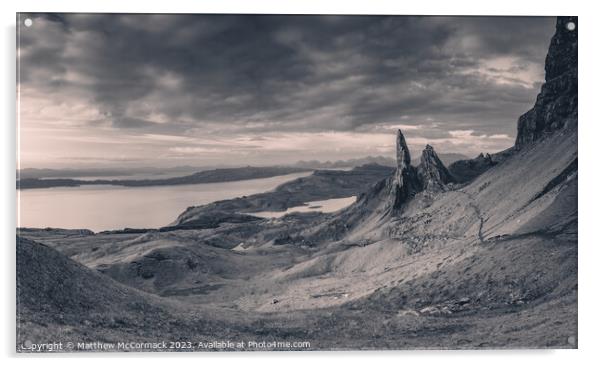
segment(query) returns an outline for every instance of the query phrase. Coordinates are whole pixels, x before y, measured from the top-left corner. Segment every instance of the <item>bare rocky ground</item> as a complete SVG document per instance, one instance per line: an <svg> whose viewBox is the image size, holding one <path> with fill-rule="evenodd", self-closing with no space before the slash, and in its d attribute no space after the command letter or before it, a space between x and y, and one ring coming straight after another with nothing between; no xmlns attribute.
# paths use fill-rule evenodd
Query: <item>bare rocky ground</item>
<svg viewBox="0 0 602 366"><path fill-rule="evenodd" d="M550 92L560 77L568 86L576 66L576 35L566 35L565 24L570 18L559 18L550 54L559 54L555 48L569 48L559 60L548 57L545 68L555 75L542 88L545 99L521 119L516 147L495 157L495 164L463 164L461 171L478 167L468 180L455 178L441 163L433 149L426 148L419 166L413 168L402 133L398 134L398 165L396 173L368 188L351 207L332 214L292 214L280 218L238 223L224 222L213 228L191 229L185 222L198 220L197 214L212 214L207 207L189 209L169 231L106 233L66 230L21 230L17 242L18 348L27 341L38 343L61 340L66 342L255 341L309 341L312 349L569 348L577 348L577 140L576 86ZM564 56L574 51L575 59Z"/></svg>

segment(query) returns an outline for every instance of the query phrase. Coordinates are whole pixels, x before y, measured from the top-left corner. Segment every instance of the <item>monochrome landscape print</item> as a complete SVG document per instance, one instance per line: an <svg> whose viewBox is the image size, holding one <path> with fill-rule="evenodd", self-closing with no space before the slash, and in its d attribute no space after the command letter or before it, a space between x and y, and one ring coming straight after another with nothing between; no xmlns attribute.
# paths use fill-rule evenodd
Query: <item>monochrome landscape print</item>
<svg viewBox="0 0 602 366"><path fill-rule="evenodd" d="M253 351L560 348L577 348L577 17L301 16L275 15L44 14L17 13L18 110L17 213L17 352L170 351Z"/></svg>

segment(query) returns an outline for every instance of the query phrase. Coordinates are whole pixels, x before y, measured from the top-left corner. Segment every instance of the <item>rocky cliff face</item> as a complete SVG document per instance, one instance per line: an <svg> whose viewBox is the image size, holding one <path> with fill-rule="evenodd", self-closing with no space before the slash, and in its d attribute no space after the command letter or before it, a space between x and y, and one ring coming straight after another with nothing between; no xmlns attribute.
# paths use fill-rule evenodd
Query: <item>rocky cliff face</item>
<svg viewBox="0 0 602 366"><path fill-rule="evenodd" d="M421 162L417 169L419 178L422 184L423 189L428 190L441 190L449 183L454 183L454 178L439 158L433 147L427 144L422 153Z"/></svg>
<svg viewBox="0 0 602 366"><path fill-rule="evenodd" d="M577 124L577 108L578 100L577 91L578 85L577 76L578 46L577 42L578 30L578 22L577 17L557 17L556 32L551 41L545 64L545 82L542 86L534 107L519 118L518 125L518 131L515 145L518 149L539 139L547 133Z"/></svg>

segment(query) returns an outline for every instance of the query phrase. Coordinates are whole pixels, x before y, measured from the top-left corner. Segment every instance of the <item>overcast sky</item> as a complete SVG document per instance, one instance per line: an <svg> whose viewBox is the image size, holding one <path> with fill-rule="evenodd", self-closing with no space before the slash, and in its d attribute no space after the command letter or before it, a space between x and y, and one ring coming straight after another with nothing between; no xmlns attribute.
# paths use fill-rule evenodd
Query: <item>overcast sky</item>
<svg viewBox="0 0 602 366"><path fill-rule="evenodd" d="M105 15L101 14L21 15L19 30L21 167L82 167L208 165L263 165L312 159L331 160L377 155L394 156L395 129L402 128L412 151L417 154L428 142L438 151L476 156L480 151L495 152L513 145L517 118L532 106L544 76L544 61L556 19L551 17L458 17L158 15ZM34 20L30 28L22 25L27 16Z"/></svg>

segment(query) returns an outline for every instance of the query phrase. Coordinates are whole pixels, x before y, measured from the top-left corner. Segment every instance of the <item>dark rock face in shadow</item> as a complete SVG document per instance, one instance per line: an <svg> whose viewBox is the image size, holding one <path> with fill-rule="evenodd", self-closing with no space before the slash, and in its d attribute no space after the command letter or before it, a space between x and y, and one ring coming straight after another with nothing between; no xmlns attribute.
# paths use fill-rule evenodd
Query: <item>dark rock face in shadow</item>
<svg viewBox="0 0 602 366"><path fill-rule="evenodd" d="M534 107L519 118L518 125L518 131L515 146L520 148L537 140L547 133L577 124L578 88L577 70L578 54L577 38L578 34L578 24L577 17L558 17L555 34L552 38L545 65L545 82L542 86ZM572 22L576 28L570 31L567 25Z"/></svg>
<svg viewBox="0 0 602 366"><path fill-rule="evenodd" d="M506 151L490 155L481 155L473 159L456 161L449 166L449 170L459 183L469 182L510 155L515 151L533 143L547 134L566 128L576 127L578 118L578 17L557 17L556 31L551 41L545 64L545 81L533 107L519 118L517 126L517 134L515 145ZM574 29L570 30L568 24L574 23Z"/></svg>

